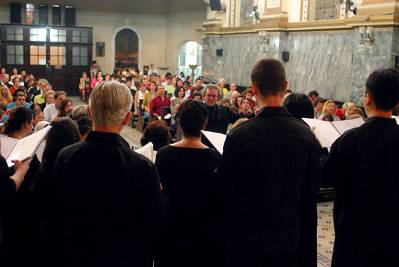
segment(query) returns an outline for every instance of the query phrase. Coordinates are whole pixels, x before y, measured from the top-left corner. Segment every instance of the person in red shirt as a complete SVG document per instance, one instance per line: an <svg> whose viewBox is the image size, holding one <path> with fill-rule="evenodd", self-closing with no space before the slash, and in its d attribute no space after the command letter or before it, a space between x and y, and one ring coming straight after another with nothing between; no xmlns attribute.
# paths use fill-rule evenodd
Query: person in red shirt
<svg viewBox="0 0 399 267"><path fill-rule="evenodd" d="M156 96L151 100L150 107L150 113L151 117L157 116L155 117L161 117L167 114L162 114L162 108L170 108L170 99L166 96L165 95L165 90L163 86L159 86L157 87Z"/></svg>

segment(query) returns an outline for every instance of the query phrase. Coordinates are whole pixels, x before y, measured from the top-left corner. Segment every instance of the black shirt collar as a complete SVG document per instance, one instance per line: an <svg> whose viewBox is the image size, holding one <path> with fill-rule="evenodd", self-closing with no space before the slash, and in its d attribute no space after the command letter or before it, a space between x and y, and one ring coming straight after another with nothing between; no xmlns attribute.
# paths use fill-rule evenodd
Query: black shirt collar
<svg viewBox="0 0 399 267"><path fill-rule="evenodd" d="M371 124L379 126L384 126L382 127L389 126L393 126L397 125L396 120L393 118L374 117L373 117L369 117L366 122L366 124Z"/></svg>
<svg viewBox="0 0 399 267"><path fill-rule="evenodd" d="M286 116L290 117L291 116L287 109L283 107L263 107L257 116L258 118L273 116Z"/></svg>
<svg viewBox="0 0 399 267"><path fill-rule="evenodd" d="M86 139L87 142L95 143L108 144L113 144L123 146L130 147L128 142L119 135L120 134L113 133L99 132L93 131L88 134L88 135Z"/></svg>

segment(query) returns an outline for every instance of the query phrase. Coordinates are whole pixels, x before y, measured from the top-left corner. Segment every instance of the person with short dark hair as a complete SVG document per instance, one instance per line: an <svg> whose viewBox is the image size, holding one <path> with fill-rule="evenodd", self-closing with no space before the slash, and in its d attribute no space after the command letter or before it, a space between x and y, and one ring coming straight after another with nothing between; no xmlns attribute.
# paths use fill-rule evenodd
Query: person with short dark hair
<svg viewBox="0 0 399 267"><path fill-rule="evenodd" d="M218 171L224 184L229 210L228 238L229 242L226 266L234 267L251 266L277 266L316 267L317 263L316 235L317 225L317 215L315 194L318 188L318 171L320 167L317 152L317 140L308 126L291 116L283 106L283 99L288 83L286 79L284 67L280 61L273 59L264 59L257 62L251 73L252 87L257 100L261 108L256 117L232 129L227 136L224 146L222 161Z"/></svg>
<svg viewBox="0 0 399 267"><path fill-rule="evenodd" d="M227 130L229 124L235 123L240 117L240 116L234 113L228 108L217 104L218 101L221 95L221 92L218 86L214 85L208 85L204 92L204 101L209 115L207 124L205 130L219 133L226 134ZM203 139L206 145L211 145Z"/></svg>
<svg viewBox="0 0 399 267"><path fill-rule="evenodd" d="M7 110L8 112L16 107L20 107L19 106L25 107L29 109L31 105L30 103L26 102L26 95L24 91L19 89L15 92L15 98L14 102L9 103L7 106Z"/></svg>
<svg viewBox="0 0 399 267"><path fill-rule="evenodd" d="M143 146L150 142L152 142L154 151L157 151L163 147L171 143L172 140L169 127L168 126L164 121L157 120L150 123L146 128L143 133L143 135L141 139L140 140L140 144Z"/></svg>
<svg viewBox="0 0 399 267"><path fill-rule="evenodd" d="M306 118L310 118L313 119L314 117L314 111L313 106L311 102L308 97L304 94L296 93L292 93L286 97L283 102L283 106L289 111L292 116L298 119Z"/></svg>
<svg viewBox="0 0 399 267"><path fill-rule="evenodd" d="M309 92L308 96L313 105L314 105L316 101L319 97L319 93L315 90L313 90Z"/></svg>
<svg viewBox="0 0 399 267"><path fill-rule="evenodd" d="M334 218L335 238L332 267L373 266L399 266L399 257L397 243L399 239L399 178L397 166L399 159L399 127L392 117L392 112L399 102L399 71L395 69L380 69L371 73L367 79L365 86L364 107L368 117L366 123L359 127L346 132L332 145L329 158L323 170L323 175L330 180L336 191L334 210Z"/></svg>
<svg viewBox="0 0 399 267"><path fill-rule="evenodd" d="M204 145L201 141L201 132L205 127L207 119L207 110L203 103L193 100L186 100L180 106L177 116L178 122L181 128L183 139L178 142L164 147L157 152L156 165L160 175L163 191L168 201L168 217L160 261L160 266L171 267L181 267L185 266L200 267L216 267L223 266L223 248L224 242L222 232L223 226L221 218L222 210L220 203L220 194L218 183L214 176L214 172L219 164L221 156L218 152Z"/></svg>

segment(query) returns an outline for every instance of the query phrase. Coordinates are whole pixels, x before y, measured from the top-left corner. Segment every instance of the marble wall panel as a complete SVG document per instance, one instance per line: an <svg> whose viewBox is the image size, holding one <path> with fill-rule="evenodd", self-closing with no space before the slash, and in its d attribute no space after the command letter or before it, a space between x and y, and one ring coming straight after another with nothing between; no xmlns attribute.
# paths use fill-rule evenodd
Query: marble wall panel
<svg viewBox="0 0 399 267"><path fill-rule="evenodd" d="M322 96L342 101L353 101L361 105L364 92L364 84L369 73L378 68L394 66L395 56L399 56L399 28L388 28L374 29L374 45L369 49L359 49L361 38L357 27L353 30L332 31L284 32L268 32L270 43L266 50L261 49L261 38L256 34L240 34L217 36L208 36L209 40L208 50L204 52L204 76L210 81L214 81L223 76L229 82L237 81L241 86L249 86L251 67L261 58L273 57L282 60L282 51L290 52L289 61L284 63L290 90L306 93L312 90L318 90ZM223 57L216 57L216 49L223 49Z"/></svg>

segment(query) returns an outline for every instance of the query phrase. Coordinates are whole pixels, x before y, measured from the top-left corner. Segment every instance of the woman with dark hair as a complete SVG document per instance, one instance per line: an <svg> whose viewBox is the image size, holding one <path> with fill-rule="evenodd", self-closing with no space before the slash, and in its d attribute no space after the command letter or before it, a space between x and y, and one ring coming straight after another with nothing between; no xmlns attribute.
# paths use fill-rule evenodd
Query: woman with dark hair
<svg viewBox="0 0 399 267"><path fill-rule="evenodd" d="M171 137L170 131L168 125L163 121L154 121L147 126L143 133L143 135L140 141L141 145L143 146L150 142L152 142L154 146L154 150L157 151L161 148L165 146L170 144L172 140Z"/></svg>
<svg viewBox="0 0 399 267"><path fill-rule="evenodd" d="M73 108L73 102L69 99L67 98L62 101L60 106L58 115L56 116L55 120L59 120L60 118L67 117L72 110Z"/></svg>
<svg viewBox="0 0 399 267"><path fill-rule="evenodd" d="M289 111L292 116L298 119L307 118L313 119L314 117L314 109L312 103L307 95L298 93L290 93L285 99L283 103L283 106Z"/></svg>
<svg viewBox="0 0 399 267"><path fill-rule="evenodd" d="M5 131L5 135L9 136L9 137L17 139L21 139L27 136L32 133L33 126L32 122L33 118L32 112L30 109L23 107L18 107L11 111L9 115L9 119L6 124Z"/></svg>
<svg viewBox="0 0 399 267"><path fill-rule="evenodd" d="M2 222L3 226L4 260L8 263L4 266L34 266L37 259L38 245L40 233L40 222L38 218L36 200L34 193L35 177L40 163L35 155L29 165L29 169L25 176L25 178L21 184L18 191L13 197L10 202L3 210ZM21 139L26 137L32 133L33 123L32 111L24 107L17 107L10 112L8 122L6 123L5 134L9 137L17 139Z"/></svg>
<svg viewBox="0 0 399 267"><path fill-rule="evenodd" d="M205 104L195 100L186 100L181 104L176 118L182 130L183 139L176 143L164 147L157 152L156 165L159 172L164 193L168 202L168 220L166 225L163 250L159 259L162 267L199 266L223 266L223 243L221 222L222 210L219 206L221 194L214 175L214 171L221 161L221 154L201 143L201 132L205 127L208 116Z"/></svg>
<svg viewBox="0 0 399 267"><path fill-rule="evenodd" d="M35 192L37 195L39 220L43 223L48 218L52 217L52 214L57 207L53 207L52 204L54 188L53 184L54 180L53 173L58 153L64 148L80 141L80 136L78 128L75 122L68 118L61 118L57 121L53 121L51 124L52 128L50 129L46 139L46 143L43 154L42 162L37 174L35 188ZM51 251L45 246L50 246L53 244L42 244L43 251ZM41 240L46 240L45 233L42 234ZM41 254L40 257L42 260L46 258L46 255Z"/></svg>

